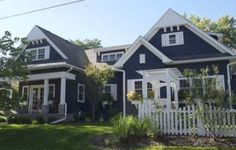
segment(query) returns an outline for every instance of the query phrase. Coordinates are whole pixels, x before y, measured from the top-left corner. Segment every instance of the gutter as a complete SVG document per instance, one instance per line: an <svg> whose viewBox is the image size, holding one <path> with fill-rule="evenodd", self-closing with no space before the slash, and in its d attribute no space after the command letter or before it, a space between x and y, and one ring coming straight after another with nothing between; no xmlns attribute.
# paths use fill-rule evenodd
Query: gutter
<svg viewBox="0 0 236 150"><path fill-rule="evenodd" d="M127 115L126 114L126 95L125 97L126 91L126 82L125 81L126 75L124 70L119 69L112 67L112 70L118 71L123 73L123 116Z"/></svg>
<svg viewBox="0 0 236 150"><path fill-rule="evenodd" d="M64 117L58 120L51 122L51 124L56 124L60 122L65 121L67 118L67 104L65 101L65 107L64 111L65 109L64 113ZM73 66L70 66L70 69L65 72L68 73L73 70ZM65 76L66 78L66 73Z"/></svg>

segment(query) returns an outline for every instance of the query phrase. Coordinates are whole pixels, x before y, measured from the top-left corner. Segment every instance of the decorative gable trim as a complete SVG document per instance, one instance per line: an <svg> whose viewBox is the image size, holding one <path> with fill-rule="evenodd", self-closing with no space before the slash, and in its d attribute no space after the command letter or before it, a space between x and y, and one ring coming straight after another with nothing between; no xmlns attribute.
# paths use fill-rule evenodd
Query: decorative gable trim
<svg viewBox="0 0 236 150"><path fill-rule="evenodd" d="M161 59L163 63L171 62L172 60L170 59L166 56L160 51L147 41L142 37L140 35L137 40L133 43L129 50L120 58L121 59L117 61L114 66L117 67L122 67L126 61L130 58L141 45L143 45L154 54L159 58Z"/></svg>
<svg viewBox="0 0 236 150"><path fill-rule="evenodd" d="M183 25L193 32L208 43L214 47L222 53L228 53L232 55L235 55L235 53L216 40L212 37L206 33L201 30L193 24L188 20L173 10L172 9L168 9L168 10L158 21L147 33L144 37L148 41L158 32L160 28L163 28L177 26Z"/></svg>
<svg viewBox="0 0 236 150"><path fill-rule="evenodd" d="M27 39L31 41L36 41L42 39L46 39L51 46L60 54L62 58L67 59L69 58L54 44L40 29L40 27L39 29L37 25L36 25L27 36Z"/></svg>

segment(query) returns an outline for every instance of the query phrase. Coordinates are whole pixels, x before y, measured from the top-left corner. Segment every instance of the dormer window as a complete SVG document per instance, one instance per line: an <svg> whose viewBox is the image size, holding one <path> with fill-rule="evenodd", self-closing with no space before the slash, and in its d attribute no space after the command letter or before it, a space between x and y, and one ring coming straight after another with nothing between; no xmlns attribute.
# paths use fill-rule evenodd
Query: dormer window
<svg viewBox="0 0 236 150"><path fill-rule="evenodd" d="M176 35L175 34L173 35L169 35L169 43L172 44L176 44Z"/></svg>
<svg viewBox="0 0 236 150"><path fill-rule="evenodd" d="M32 60L32 61L36 61L41 60L49 59L50 49L50 47L48 46L44 46L46 47L41 47L37 48L27 49L28 52L31 52Z"/></svg>
<svg viewBox="0 0 236 150"><path fill-rule="evenodd" d="M121 52L117 52L105 53L101 54L101 61L104 62L111 62L116 61L120 58L121 58L124 52L123 51Z"/></svg>
<svg viewBox="0 0 236 150"><path fill-rule="evenodd" d="M172 46L179 45L183 45L184 43L184 41L183 32L173 32L175 33L170 33L162 34L162 47Z"/></svg>

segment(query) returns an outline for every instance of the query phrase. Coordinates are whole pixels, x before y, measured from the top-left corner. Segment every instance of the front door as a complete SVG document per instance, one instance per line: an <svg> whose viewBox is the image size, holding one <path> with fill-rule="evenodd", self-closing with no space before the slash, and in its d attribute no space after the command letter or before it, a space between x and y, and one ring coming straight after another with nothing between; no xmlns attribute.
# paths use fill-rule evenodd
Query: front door
<svg viewBox="0 0 236 150"><path fill-rule="evenodd" d="M30 99L31 107L30 107L32 112L39 112L41 111L41 107L43 102L44 90L43 86L39 85L41 86L37 85L39 86L32 86L31 88L31 92Z"/></svg>

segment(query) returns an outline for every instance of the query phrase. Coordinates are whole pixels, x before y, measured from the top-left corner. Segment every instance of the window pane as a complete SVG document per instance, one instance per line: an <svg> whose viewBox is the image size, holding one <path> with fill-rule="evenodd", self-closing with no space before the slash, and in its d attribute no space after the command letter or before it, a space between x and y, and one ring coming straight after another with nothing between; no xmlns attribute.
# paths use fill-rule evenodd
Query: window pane
<svg viewBox="0 0 236 150"><path fill-rule="evenodd" d="M169 35L169 44L176 44L176 35Z"/></svg>
<svg viewBox="0 0 236 150"><path fill-rule="evenodd" d="M103 55L103 61L107 61L108 59L108 55Z"/></svg>
<svg viewBox="0 0 236 150"><path fill-rule="evenodd" d="M180 88L183 89L189 88L190 84L189 86L189 81L186 79L182 79L184 80L180 80Z"/></svg>
<svg viewBox="0 0 236 150"><path fill-rule="evenodd" d="M37 59L36 54L37 56L37 50L31 50L32 60L36 60Z"/></svg>
<svg viewBox="0 0 236 150"><path fill-rule="evenodd" d="M38 59L44 59L45 57L45 49L38 49Z"/></svg>
<svg viewBox="0 0 236 150"><path fill-rule="evenodd" d="M136 92L140 95L142 96L142 81L135 81L135 92Z"/></svg>
<svg viewBox="0 0 236 150"><path fill-rule="evenodd" d="M111 54L110 56L110 60L115 60L115 54Z"/></svg>
<svg viewBox="0 0 236 150"><path fill-rule="evenodd" d="M122 54L120 53L121 54L117 54L117 58L118 60L121 56L122 58Z"/></svg>
<svg viewBox="0 0 236 150"><path fill-rule="evenodd" d="M49 99L51 99L55 98L55 92L54 94L55 88L56 87L52 85L50 86L49 87Z"/></svg>

